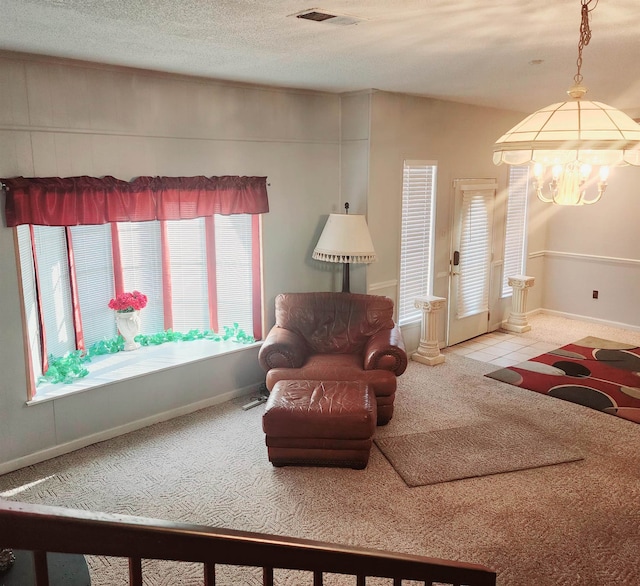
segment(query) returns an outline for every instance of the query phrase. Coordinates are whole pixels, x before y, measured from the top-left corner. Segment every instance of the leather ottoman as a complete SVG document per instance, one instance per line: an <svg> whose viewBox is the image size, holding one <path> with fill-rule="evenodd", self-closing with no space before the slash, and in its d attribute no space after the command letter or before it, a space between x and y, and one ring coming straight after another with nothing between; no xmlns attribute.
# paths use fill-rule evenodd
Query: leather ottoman
<svg viewBox="0 0 640 586"><path fill-rule="evenodd" d="M262 420L269 459L274 466L293 465L347 467L362 469L367 465L377 418L376 397L367 384L355 381L280 380L276 383L270 393Z"/></svg>

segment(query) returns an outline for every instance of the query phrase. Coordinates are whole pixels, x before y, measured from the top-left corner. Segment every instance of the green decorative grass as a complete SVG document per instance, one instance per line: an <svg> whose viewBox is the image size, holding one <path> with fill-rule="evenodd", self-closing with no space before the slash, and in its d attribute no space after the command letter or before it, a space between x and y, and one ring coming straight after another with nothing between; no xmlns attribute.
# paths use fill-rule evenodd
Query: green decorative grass
<svg viewBox="0 0 640 586"><path fill-rule="evenodd" d="M125 343L123 337L119 335L113 338L102 340L94 344L86 351L77 350L69 353L62 357L49 356L49 366L47 371L38 379L38 383L69 384L88 375L90 371L84 366L96 356L111 354L123 351ZM229 340L244 344L254 343L255 339L243 331L235 322L232 326L224 326L224 333L217 333L211 330L202 330L194 329L185 333L175 332L171 329L155 334L148 335L140 334L134 338L141 346L153 346L171 342L199 340L203 339L220 342Z"/></svg>

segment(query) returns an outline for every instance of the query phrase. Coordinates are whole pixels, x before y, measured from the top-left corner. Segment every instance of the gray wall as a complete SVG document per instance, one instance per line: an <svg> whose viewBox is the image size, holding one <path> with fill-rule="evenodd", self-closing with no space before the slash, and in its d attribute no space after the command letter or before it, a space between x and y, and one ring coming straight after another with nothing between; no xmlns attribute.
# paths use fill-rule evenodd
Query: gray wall
<svg viewBox="0 0 640 586"><path fill-rule="evenodd" d="M127 180L139 175L255 175L268 177L270 212L263 217L264 290L267 328L274 322L274 297L281 291L330 290L335 279L325 263L311 260L311 252L328 215L340 202L340 97L336 95L233 85L155 73L8 55L0 57L0 177L37 176L111 175ZM42 459L186 409L252 389L263 379L254 348L32 406L26 406L26 380L13 230L5 227L4 217L0 231L0 375L0 472Z"/></svg>
<svg viewBox="0 0 640 586"><path fill-rule="evenodd" d="M545 278L542 305L548 309L581 317L640 329L640 229L638 225L640 214L640 168L634 167L612 168L607 190L600 201L594 205L575 208L553 207L546 216L547 236L544 258ZM599 300L592 299L592 290L599 290Z"/></svg>
<svg viewBox="0 0 640 586"><path fill-rule="evenodd" d="M379 237L379 262L369 268L369 288L395 297L399 272L400 240L399 226L401 218L402 178L403 161L411 159L438 161L436 203L434 270L434 295L449 298L450 231L452 227L454 180L464 178L495 178L499 187L494 216L491 312L492 316L491 328L498 328L511 299L499 299L499 293L504 242L507 166L497 167L492 163L492 146L502 129L508 129L521 118L520 114L432 99L385 92L375 92L372 96L368 210L371 229ZM405 342L409 349L417 348L421 327L404 327ZM444 343L447 318L445 310L438 317L440 342Z"/></svg>
<svg viewBox="0 0 640 586"><path fill-rule="evenodd" d="M496 177L501 188L494 220L494 257L496 277L501 267L507 167L493 167L490 148L496 138L522 118L524 114L370 90L343 96L248 86L127 69L0 53L0 177L33 176L113 175L125 180L140 175L267 175L271 212L263 217L265 328L274 322L273 298L281 291L340 290L341 266L311 260L311 253L329 213L341 211L348 200L354 213L366 214L379 259L378 263L352 268L352 291L397 296L402 175L403 159L438 160L435 294L446 297L453 178ZM255 347L32 406L26 406L26 374L13 232L2 220L0 235L0 473L26 465L253 389L262 379ZM639 326L640 234L636 227L640 202L638 169L622 169L613 172L605 199L592 208L560 210L531 200L528 273L536 277L536 286L529 292L529 309L544 307L560 312ZM493 295L493 325L498 325L510 303ZM408 347L416 347L419 332L415 329L404 332ZM602 292L598 303L590 299L592 288ZM443 341L445 322L441 319L440 337Z"/></svg>

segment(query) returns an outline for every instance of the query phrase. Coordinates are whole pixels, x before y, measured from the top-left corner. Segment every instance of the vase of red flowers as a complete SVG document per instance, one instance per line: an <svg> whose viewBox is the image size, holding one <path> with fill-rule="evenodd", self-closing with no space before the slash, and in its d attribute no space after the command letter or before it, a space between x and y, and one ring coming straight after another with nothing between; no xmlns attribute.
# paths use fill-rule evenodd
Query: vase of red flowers
<svg viewBox="0 0 640 586"><path fill-rule="evenodd" d="M139 348L140 344L135 341L135 337L140 333L140 318L139 311L147 306L147 296L137 291L119 293L115 298L110 300L108 307L116 311L116 321L118 329L125 341L124 350L129 351Z"/></svg>

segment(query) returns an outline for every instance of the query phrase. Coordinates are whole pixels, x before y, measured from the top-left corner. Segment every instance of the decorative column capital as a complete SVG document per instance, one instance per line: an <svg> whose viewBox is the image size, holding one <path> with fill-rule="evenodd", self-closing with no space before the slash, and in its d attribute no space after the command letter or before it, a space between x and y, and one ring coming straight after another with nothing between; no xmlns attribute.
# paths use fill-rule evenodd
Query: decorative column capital
<svg viewBox="0 0 640 586"><path fill-rule="evenodd" d="M414 304L415 308L422 310L424 312L430 312L437 311L445 306L446 298L438 297L429 295L425 295L415 299Z"/></svg>
<svg viewBox="0 0 640 586"><path fill-rule="evenodd" d="M508 285L514 288L521 289L529 288L533 286L535 281L534 277L523 275L515 275L508 278Z"/></svg>

